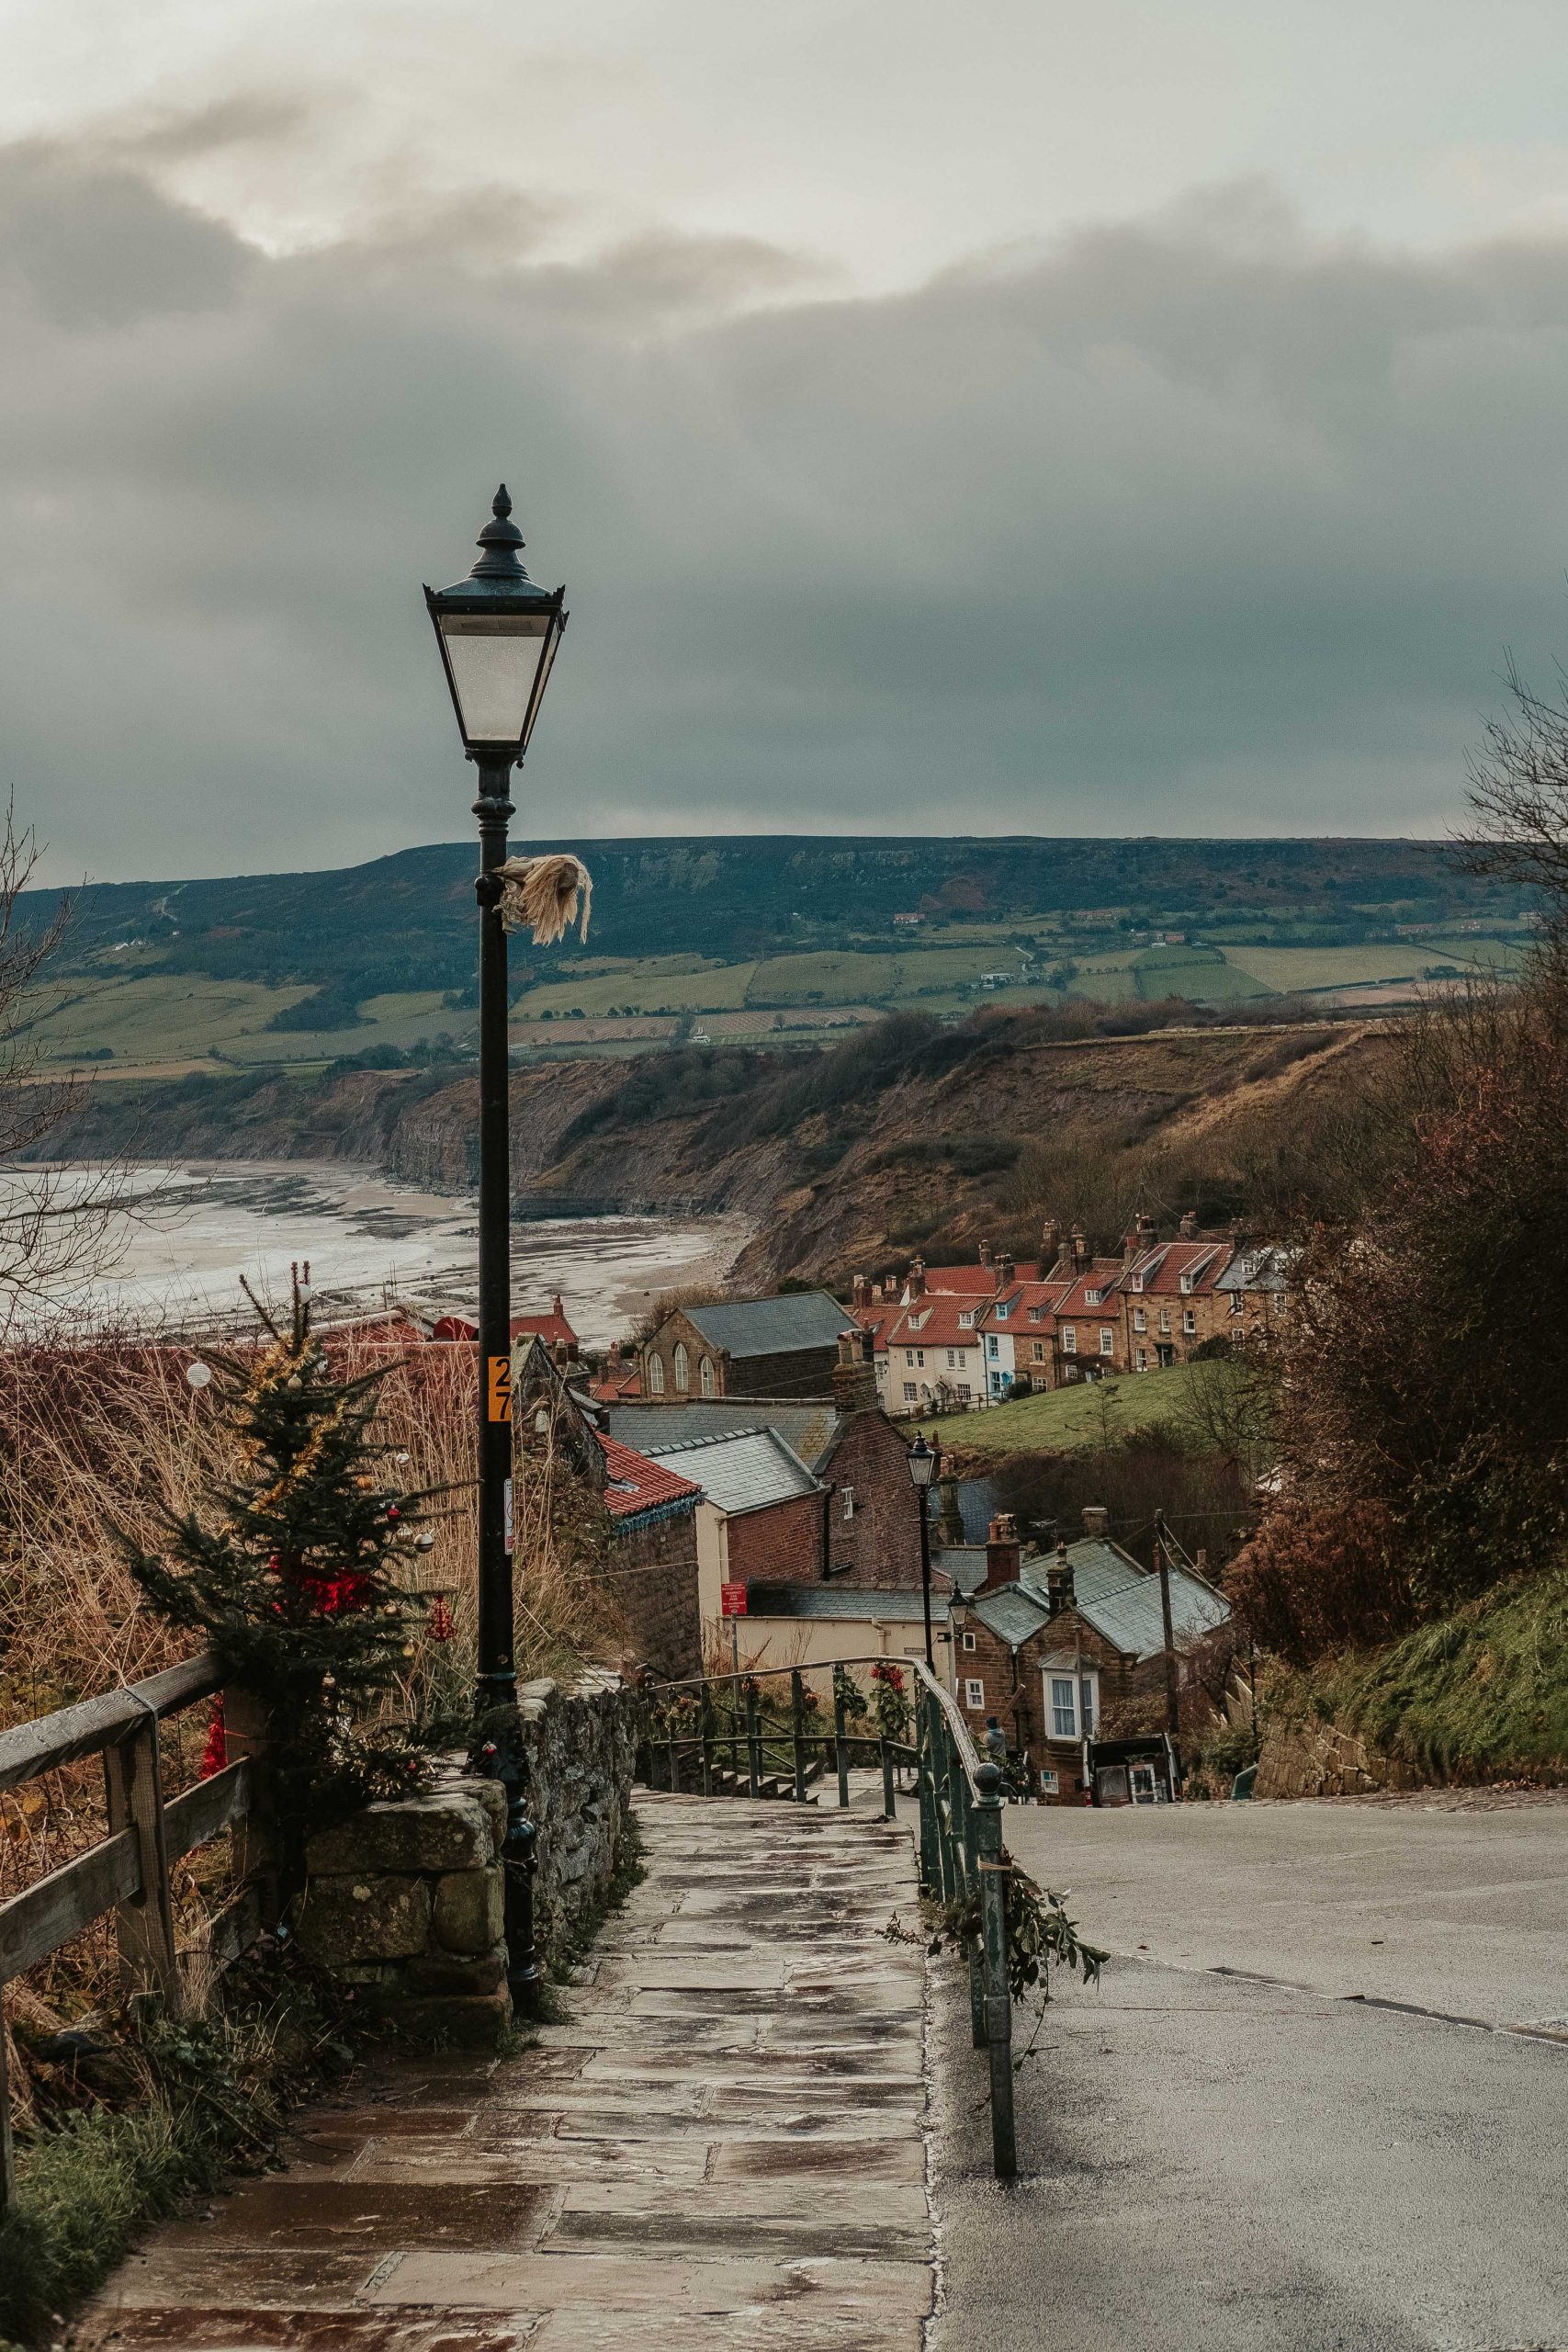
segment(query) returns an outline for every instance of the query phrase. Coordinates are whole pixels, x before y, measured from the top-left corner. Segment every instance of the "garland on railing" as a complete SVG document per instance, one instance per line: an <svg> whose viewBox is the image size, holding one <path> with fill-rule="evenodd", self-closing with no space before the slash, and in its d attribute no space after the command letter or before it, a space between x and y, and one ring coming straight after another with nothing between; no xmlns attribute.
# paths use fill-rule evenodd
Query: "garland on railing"
<svg viewBox="0 0 1568 2352"><path fill-rule="evenodd" d="M1053 1964L1080 1973L1086 1984L1097 1985L1108 1953L1084 1940L1065 1905L1069 1890L1043 1889L1004 1847L1000 1864L1005 1874L1008 1981L1010 1998L1019 2006L1036 1989L1039 1995L1033 2030L1025 2050L1013 2060L1015 2073L1033 2053L1051 1995L1050 1973ZM937 1939L965 1955L985 1939L978 1886L972 1894L942 1908Z"/></svg>

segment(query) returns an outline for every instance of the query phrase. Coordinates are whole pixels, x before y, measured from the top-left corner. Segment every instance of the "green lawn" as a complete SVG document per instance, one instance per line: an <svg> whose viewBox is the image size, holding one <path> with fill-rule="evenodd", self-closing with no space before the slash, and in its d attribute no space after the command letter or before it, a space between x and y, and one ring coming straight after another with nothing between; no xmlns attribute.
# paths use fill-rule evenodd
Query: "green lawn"
<svg viewBox="0 0 1568 2352"><path fill-rule="evenodd" d="M962 1449L1003 1452L1066 1452L1103 1443L1126 1431L1183 1416L1192 1381L1193 1367L1179 1365L1166 1371L1122 1375L1040 1394L1018 1402L942 1419L934 1425L943 1441Z"/></svg>

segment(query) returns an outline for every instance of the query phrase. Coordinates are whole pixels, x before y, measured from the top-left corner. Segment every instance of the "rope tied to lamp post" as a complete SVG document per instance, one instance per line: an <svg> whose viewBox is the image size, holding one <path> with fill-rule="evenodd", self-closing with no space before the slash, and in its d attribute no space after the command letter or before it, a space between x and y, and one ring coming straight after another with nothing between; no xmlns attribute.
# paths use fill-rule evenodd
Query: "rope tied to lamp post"
<svg viewBox="0 0 1568 2352"><path fill-rule="evenodd" d="M549 945L566 935L576 922L581 941L587 941L593 882L587 867L575 854L560 853L530 857L511 857L494 870L502 886L499 904L502 924L508 933L529 927L535 945Z"/></svg>

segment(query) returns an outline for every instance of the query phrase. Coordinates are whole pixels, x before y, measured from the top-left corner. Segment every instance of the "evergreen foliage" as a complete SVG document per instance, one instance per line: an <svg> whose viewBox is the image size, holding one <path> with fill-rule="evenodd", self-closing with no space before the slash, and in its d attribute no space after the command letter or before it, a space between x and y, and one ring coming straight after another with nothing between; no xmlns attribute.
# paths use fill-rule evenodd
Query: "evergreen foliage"
<svg viewBox="0 0 1568 2352"><path fill-rule="evenodd" d="M428 1545L419 1531L432 1491L408 1492L374 1433L378 1392L390 1365L344 1379L310 1329L309 1267L295 1278L290 1322L281 1329L264 1315L272 1341L257 1361L214 1358L213 1385L236 1439L242 1467L214 1494L211 1515L169 1513L168 1551L152 1555L128 1543L133 1572L149 1599L175 1625L201 1634L221 1657L227 1678L260 1697L276 1731L270 1762L287 1869L297 1858L307 1826L420 1783L423 1751L394 1713L403 1697L420 1600L398 1577Z"/></svg>

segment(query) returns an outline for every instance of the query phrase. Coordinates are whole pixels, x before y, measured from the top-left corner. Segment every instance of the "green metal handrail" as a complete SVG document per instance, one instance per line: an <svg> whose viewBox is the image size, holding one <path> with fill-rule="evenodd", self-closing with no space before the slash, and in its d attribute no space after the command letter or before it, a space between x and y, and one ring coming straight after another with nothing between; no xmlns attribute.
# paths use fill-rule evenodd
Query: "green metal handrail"
<svg viewBox="0 0 1568 2352"><path fill-rule="evenodd" d="M680 1790L682 1761L698 1763L703 1794L713 1794L715 1752L728 1747L732 1776L739 1782L743 1747L749 1794L755 1797L768 1774L767 1747L783 1752L776 1776L790 1775L792 1802L807 1802L808 1750L834 1750L839 1806L849 1807L850 1749L874 1750L881 1766L885 1818L896 1818L897 1772L913 1770L919 1803L921 1894L942 1907L968 1960L973 2046L987 2052L994 2170L998 2178L1016 2175L1007 1884L1009 1867L1002 1838L1002 1773L998 1764L979 1755L955 1701L920 1660L897 1660L915 1677L914 1745L847 1731L843 1702L835 1692L832 1733L806 1731L802 1669L768 1668L659 1685L660 1699L683 1690L697 1692L698 1721L691 1733L667 1732L649 1744L650 1783L654 1747L664 1750L669 1789ZM790 1732L771 1737L762 1726L758 1685L786 1674L790 1680ZM715 1692L732 1691L728 1723L721 1725L714 1711ZM844 1668L886 1663L881 1653L834 1662Z"/></svg>
<svg viewBox="0 0 1568 2352"><path fill-rule="evenodd" d="M1011 2045L1012 2004L1009 1980L1008 1870L1002 1834L1002 1772L998 1764L978 1755L955 1701L921 1663L916 1662L921 1879L927 1895L941 1902L967 1953L973 2046L987 2052L994 2169L997 2177L1013 2177L1017 2169Z"/></svg>

